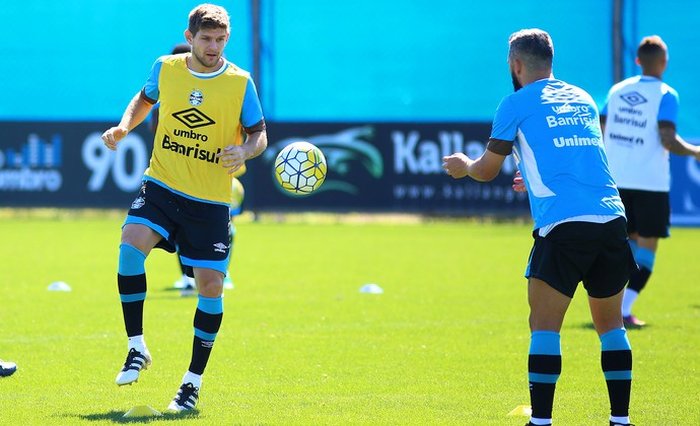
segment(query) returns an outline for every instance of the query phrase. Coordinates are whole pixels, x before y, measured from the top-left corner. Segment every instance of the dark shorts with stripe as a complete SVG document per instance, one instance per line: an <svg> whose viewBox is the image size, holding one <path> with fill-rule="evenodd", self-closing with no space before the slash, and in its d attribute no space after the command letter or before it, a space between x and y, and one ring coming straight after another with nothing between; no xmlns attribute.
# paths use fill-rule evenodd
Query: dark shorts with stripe
<svg viewBox="0 0 700 426"><path fill-rule="evenodd" d="M164 238L155 246L172 253L177 251L183 264L190 267L212 269L226 274L228 266L230 250L229 208L225 205L204 202L191 199L178 194L151 181L145 181L137 197L132 204L124 224L141 224L150 228Z"/></svg>
<svg viewBox="0 0 700 426"><path fill-rule="evenodd" d="M623 189L618 189L624 205L628 222L627 227L629 234L637 233L642 237L649 237L664 238L669 237L670 219L670 201L668 192L660 192L639 190Z"/></svg>
<svg viewBox="0 0 700 426"><path fill-rule="evenodd" d="M625 218L621 217L605 223L568 222L558 225L544 237L538 236L538 230L533 231L534 243L525 277L540 279L566 296L573 297L579 282L582 282L589 296L596 298L606 298L614 295L623 289L629 278L631 272L637 268L633 255L628 243Z"/></svg>

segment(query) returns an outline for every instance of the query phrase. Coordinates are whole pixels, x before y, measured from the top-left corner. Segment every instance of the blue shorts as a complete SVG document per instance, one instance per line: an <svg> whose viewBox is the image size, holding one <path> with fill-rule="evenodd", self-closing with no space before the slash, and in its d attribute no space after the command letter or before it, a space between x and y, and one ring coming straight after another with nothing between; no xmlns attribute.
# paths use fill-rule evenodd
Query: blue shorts
<svg viewBox="0 0 700 426"><path fill-rule="evenodd" d="M171 252L178 252L183 264L190 267L212 269L226 274L229 262L230 246L229 208L225 205L194 200L178 194L152 181L145 181L137 197L132 204L124 224L139 224L147 226L163 237L156 247Z"/></svg>

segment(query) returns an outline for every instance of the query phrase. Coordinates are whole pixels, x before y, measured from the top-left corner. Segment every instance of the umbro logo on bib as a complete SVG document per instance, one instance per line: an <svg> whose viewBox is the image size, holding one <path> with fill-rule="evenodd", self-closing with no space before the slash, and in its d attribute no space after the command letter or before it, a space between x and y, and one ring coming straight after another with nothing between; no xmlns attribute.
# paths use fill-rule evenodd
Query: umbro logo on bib
<svg viewBox="0 0 700 426"><path fill-rule="evenodd" d="M198 128L215 124L215 121L202 112L195 108L190 108L190 109L179 111L172 114L172 116L185 125L189 128L192 129Z"/></svg>

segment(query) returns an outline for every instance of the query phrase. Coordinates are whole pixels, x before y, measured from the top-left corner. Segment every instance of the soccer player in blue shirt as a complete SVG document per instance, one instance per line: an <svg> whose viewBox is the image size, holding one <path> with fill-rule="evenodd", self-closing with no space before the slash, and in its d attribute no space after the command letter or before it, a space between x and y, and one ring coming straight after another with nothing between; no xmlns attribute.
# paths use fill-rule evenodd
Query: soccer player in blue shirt
<svg viewBox="0 0 700 426"><path fill-rule="evenodd" d="M454 178L470 177L478 181L490 181L496 177L507 155L514 153L527 189L534 223L534 242L525 274L528 279L531 336L528 363L528 373L532 412L528 425L551 425L553 400L556 382L561 372L560 332L565 314L580 281L588 293L592 319L601 342L601 362L611 404L610 425L629 425L629 404L631 384L632 355L621 313L622 293L631 272L636 266L628 244L624 208L610 171L604 149L597 108L591 96L582 89L554 78L552 74L553 46L550 36L540 29L527 29L511 34L508 60L515 92L502 100L496 112L489 142L482 156L474 160L459 152L443 158L443 168Z"/></svg>

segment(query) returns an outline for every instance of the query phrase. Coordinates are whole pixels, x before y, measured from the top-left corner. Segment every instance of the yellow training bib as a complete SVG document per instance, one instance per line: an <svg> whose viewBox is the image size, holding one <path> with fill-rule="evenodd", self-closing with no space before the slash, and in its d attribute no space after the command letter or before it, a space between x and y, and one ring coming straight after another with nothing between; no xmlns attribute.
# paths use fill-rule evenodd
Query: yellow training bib
<svg viewBox="0 0 700 426"><path fill-rule="evenodd" d="M157 77L160 106L159 120L149 167L144 175L186 196L207 201L229 204L231 199L231 177L216 155L229 145L241 145L244 141L244 133L241 121L241 113L249 74L226 60L221 70L208 74L191 73L186 64L188 54L163 56Z"/></svg>

